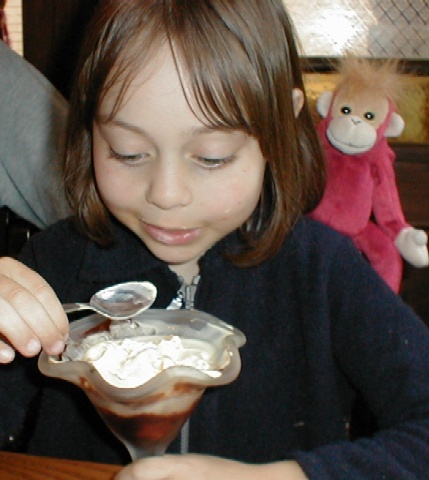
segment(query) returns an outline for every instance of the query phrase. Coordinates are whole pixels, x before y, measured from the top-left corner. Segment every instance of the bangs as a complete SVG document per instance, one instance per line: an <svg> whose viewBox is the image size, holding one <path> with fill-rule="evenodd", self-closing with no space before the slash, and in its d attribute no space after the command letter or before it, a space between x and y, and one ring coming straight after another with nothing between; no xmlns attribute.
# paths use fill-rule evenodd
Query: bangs
<svg viewBox="0 0 429 480"><path fill-rule="evenodd" d="M279 47L282 43L276 38L277 32L268 32L263 40L254 32L260 32L263 25L249 25L243 20L243 15L232 2L211 2L190 0L170 1L149 3L137 13L129 6L134 2L125 3L123 7L125 14L122 26L127 25L119 47L98 53L98 69L109 74L96 83L104 86L97 104L102 102L105 95L113 88L117 94L117 99L111 116L117 111L128 87L141 67L148 64L152 55L163 45L167 44L171 50L182 85L183 92L191 109L200 121L210 127L242 130L251 135L257 135L256 126L267 125L271 119L266 112L275 112L276 87L278 70L271 65L278 65ZM263 17L262 12L255 12L254 18Z"/></svg>
<svg viewBox="0 0 429 480"><path fill-rule="evenodd" d="M265 90L255 64L255 59L245 47L242 35L249 28L244 24L237 28L237 19L234 19L236 29L242 34L239 38L218 11L214 12L205 2L185 2L183 9L184 15L175 15L167 18L166 30L171 49L182 84L183 91L194 114L204 123L211 127L243 130L252 135L256 133L255 128L266 103L263 92ZM193 15L186 10L194 10Z"/></svg>

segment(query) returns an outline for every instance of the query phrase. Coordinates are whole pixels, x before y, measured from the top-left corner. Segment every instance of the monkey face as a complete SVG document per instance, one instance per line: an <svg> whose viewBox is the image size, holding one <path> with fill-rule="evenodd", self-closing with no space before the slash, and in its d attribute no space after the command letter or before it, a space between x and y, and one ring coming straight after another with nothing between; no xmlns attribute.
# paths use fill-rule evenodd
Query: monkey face
<svg viewBox="0 0 429 480"><path fill-rule="evenodd" d="M328 126L326 134L332 145L343 153L352 155L365 152L374 147L378 137L378 130L385 121L389 112L389 104L387 98L372 98L361 95L345 95L340 92L334 99L332 106L331 113L332 119Z"/></svg>

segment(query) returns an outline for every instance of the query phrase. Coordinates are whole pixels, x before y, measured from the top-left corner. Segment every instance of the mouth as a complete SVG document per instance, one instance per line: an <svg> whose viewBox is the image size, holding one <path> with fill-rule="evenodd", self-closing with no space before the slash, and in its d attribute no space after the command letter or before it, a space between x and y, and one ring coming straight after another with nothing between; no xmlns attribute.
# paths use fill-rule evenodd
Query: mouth
<svg viewBox="0 0 429 480"><path fill-rule="evenodd" d="M343 148L356 153L361 153L366 151L370 149L374 146L374 142L357 144L350 141L346 141L338 139L331 131L327 136L330 141L337 149L346 153Z"/></svg>
<svg viewBox="0 0 429 480"><path fill-rule="evenodd" d="M201 232L201 228L166 228L142 222L143 227L146 233L154 240L159 243L169 246L177 246L186 245L191 243L198 238Z"/></svg>

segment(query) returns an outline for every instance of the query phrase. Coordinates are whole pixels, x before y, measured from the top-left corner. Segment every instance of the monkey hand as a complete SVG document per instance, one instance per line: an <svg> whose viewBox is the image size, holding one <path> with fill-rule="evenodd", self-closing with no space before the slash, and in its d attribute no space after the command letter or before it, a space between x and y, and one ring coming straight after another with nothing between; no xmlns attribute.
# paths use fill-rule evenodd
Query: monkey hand
<svg viewBox="0 0 429 480"><path fill-rule="evenodd" d="M401 230L397 236L394 242L399 251L404 259L412 265L416 267L425 267L429 265L429 257L427 245L428 241L428 235L422 230L416 229L412 227L406 227Z"/></svg>

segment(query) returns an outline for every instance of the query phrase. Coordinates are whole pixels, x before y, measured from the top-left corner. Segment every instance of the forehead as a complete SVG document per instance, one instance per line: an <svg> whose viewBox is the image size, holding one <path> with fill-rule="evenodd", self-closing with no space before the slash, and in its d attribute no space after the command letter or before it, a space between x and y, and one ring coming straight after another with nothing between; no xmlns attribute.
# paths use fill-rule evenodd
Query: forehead
<svg viewBox="0 0 429 480"><path fill-rule="evenodd" d="M153 87L152 95L164 95L172 88L180 88L190 108L202 123L215 128L242 129L253 135L255 122L255 102L261 104L261 99L266 97L249 58L243 54L242 47L235 46L235 62L225 61L225 50L217 49L215 45L201 46L189 45L180 37L173 36L166 38L162 32L154 39L142 43L136 38L132 39L130 48L124 49L106 82L107 87L101 95L97 114L102 109L104 114L110 114L105 110L110 109L111 119L117 113L118 109L129 103L140 87L144 85L147 92ZM154 77L161 78L169 76L169 82L158 83L153 81ZM162 84L165 88L164 92L160 92ZM232 55L231 51L227 55L229 59ZM229 51L234 49L231 45Z"/></svg>
<svg viewBox="0 0 429 480"><path fill-rule="evenodd" d="M175 61L170 50L165 45L148 55L142 56L137 59L135 58L131 61L119 62L119 66L115 66L111 75L114 80L105 82L108 86L104 91L98 110L105 116L112 115L131 103L138 97L147 97L148 100L155 98L160 102L174 92L181 91L179 92L187 91L186 95L189 96L189 90L185 82L182 86L182 80L179 75ZM128 69L123 67L123 63L128 63ZM121 69L123 71L122 75L117 72Z"/></svg>
<svg viewBox="0 0 429 480"><path fill-rule="evenodd" d="M131 125L135 131L157 132L161 131L176 135L178 131L183 132L202 130L203 126L208 132L208 124L202 120L203 116L192 97L186 82L184 84L177 70L175 61L170 51L164 49L152 57L150 62L141 66L134 73L127 85L122 82L117 82L106 94L98 110L97 118L99 122L117 125L127 125L129 130Z"/></svg>
<svg viewBox="0 0 429 480"><path fill-rule="evenodd" d="M356 107L368 110L383 112L387 113L389 106L389 102L386 96L380 94L377 90L369 91L365 88L355 89L340 89L336 98L335 103L337 106L344 102L348 102L353 104Z"/></svg>

